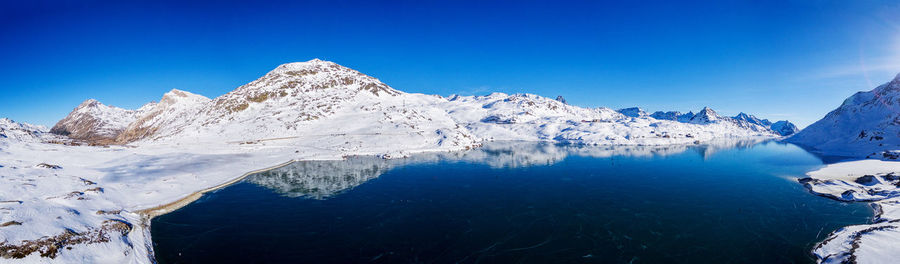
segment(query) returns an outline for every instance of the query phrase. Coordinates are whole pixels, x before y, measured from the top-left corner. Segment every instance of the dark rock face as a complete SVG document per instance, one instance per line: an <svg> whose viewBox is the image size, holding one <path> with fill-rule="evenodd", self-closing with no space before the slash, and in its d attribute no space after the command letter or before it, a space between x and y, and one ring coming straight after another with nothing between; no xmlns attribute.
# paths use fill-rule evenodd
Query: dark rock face
<svg viewBox="0 0 900 264"><path fill-rule="evenodd" d="M878 183L878 181L874 175L865 175L854 180L854 182L858 183L859 184L870 186Z"/></svg>
<svg viewBox="0 0 900 264"><path fill-rule="evenodd" d="M567 104L567 101L563 98L564 97L560 95L558 96L557 96L555 100L564 104Z"/></svg>

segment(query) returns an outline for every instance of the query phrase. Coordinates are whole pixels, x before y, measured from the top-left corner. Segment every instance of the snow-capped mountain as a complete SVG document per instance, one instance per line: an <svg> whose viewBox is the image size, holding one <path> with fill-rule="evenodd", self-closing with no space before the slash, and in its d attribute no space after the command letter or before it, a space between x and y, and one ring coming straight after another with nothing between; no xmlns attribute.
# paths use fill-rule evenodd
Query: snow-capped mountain
<svg viewBox="0 0 900 264"><path fill-rule="evenodd" d="M774 124L767 119L760 119L753 115L747 114L742 112L733 117L722 116L707 106L702 109L702 110L695 114L691 112L685 114L675 111L664 112L660 110L649 115L650 117L661 120L671 120L685 123L698 124L729 123L747 130L763 133L773 133L782 136L787 136L792 134L797 131L796 126L786 120L780 121ZM639 108L628 108L618 111L629 111L635 113L642 113Z"/></svg>
<svg viewBox="0 0 900 264"><path fill-rule="evenodd" d="M786 120L782 120L774 123L770 126L770 129L783 136L789 136L794 134L800 131L795 125L790 122Z"/></svg>
<svg viewBox="0 0 900 264"><path fill-rule="evenodd" d="M391 88L377 79L334 63L316 59L306 62L283 64L262 77L200 106L194 118L186 122L173 120L158 128L155 134L134 141L183 141L205 142L250 141L281 138L307 137L299 140L309 140L315 137L323 137L319 142L337 148L364 149L366 144L389 144L390 140L378 141L378 139L393 139L421 148L428 146L466 147L478 144L464 129L460 129L444 110L436 107L446 99L436 96L404 93Z"/></svg>
<svg viewBox="0 0 900 264"><path fill-rule="evenodd" d="M148 107L146 106L138 110L128 110L112 106L105 105L94 99L88 99L78 106L63 119L58 122L51 128L50 132L55 134L67 136L73 139L83 140L100 144L111 144L116 142L116 137L130 124L135 121L140 114Z"/></svg>
<svg viewBox="0 0 900 264"><path fill-rule="evenodd" d="M714 123L719 120L724 119L715 112L715 111L708 107L704 107L701 111L696 114L687 122L695 124L707 124Z"/></svg>
<svg viewBox="0 0 900 264"><path fill-rule="evenodd" d="M761 119L754 116L742 112L734 117L731 118L741 121L745 121L749 123L758 125L769 128L776 133L783 136L787 136L791 135L795 133L799 130L795 125L786 120L781 120L773 123L767 119Z"/></svg>
<svg viewBox="0 0 900 264"><path fill-rule="evenodd" d="M35 125L24 123L19 123L7 118L0 118L0 141L9 140L27 142L39 142L45 140L47 140L49 135L47 135L48 129L43 126Z"/></svg>
<svg viewBox="0 0 900 264"><path fill-rule="evenodd" d="M405 144L414 149L428 149L438 146L450 148L465 148L473 146L484 140L528 140L568 142L594 144L667 144L690 143L718 138L771 137L778 136L768 128L718 115L707 107L697 114L663 113L668 117L656 119L639 108L619 110L625 114L606 108L586 108L569 105L560 97L553 99L530 94L508 94L496 93L485 96L452 96L448 98L431 95L407 93L396 90L374 78L331 62L315 59L310 61L280 65L262 77L219 97L211 99L184 91L173 90L165 94L159 103L150 103L137 110L127 110L104 105L94 100L87 100L53 128L52 132L103 144L148 144L152 142L185 143L214 143L255 142L273 140L313 141L322 147L345 150L367 149L372 144Z"/></svg>
<svg viewBox="0 0 900 264"><path fill-rule="evenodd" d="M165 94L158 103L151 103L142 108L138 117L125 128L116 138L117 142L124 143L151 137L158 134L163 134L161 130L168 128L176 130L184 127L183 125L194 120L197 113L203 106L211 101L209 98L183 91L173 89ZM164 131L171 134L177 131Z"/></svg>
<svg viewBox="0 0 900 264"><path fill-rule="evenodd" d="M788 139L791 142L807 146L817 151L839 155L866 156L874 153L878 155L885 151L900 149L900 73L893 80L867 92L858 92L845 100L838 108L830 112L822 119L809 126Z"/></svg>
<svg viewBox="0 0 900 264"><path fill-rule="evenodd" d="M766 127L769 127L773 124L767 119L760 119L755 116L751 115L742 112L732 118L736 120L739 120L748 122L752 124L755 124Z"/></svg>

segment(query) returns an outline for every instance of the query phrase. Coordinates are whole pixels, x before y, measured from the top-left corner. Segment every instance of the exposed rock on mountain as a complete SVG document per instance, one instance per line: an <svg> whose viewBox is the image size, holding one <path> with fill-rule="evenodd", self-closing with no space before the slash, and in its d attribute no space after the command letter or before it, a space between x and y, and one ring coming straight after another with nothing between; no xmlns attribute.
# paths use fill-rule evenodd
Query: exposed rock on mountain
<svg viewBox="0 0 900 264"><path fill-rule="evenodd" d="M630 108L626 108L617 110L617 112L621 113L626 116L633 117L641 117L648 116L648 115L645 111L640 108L636 107L632 107Z"/></svg>
<svg viewBox="0 0 900 264"><path fill-rule="evenodd" d="M848 98L836 109L830 112L822 119L809 126L787 140L792 142L809 147L813 150L830 154L854 156L880 155L886 151L900 149L900 75L897 75L893 80L867 92L859 92Z"/></svg>
<svg viewBox="0 0 900 264"><path fill-rule="evenodd" d="M563 98L564 97L560 95L558 96L557 96L555 100L560 102L564 104L567 104L567 101Z"/></svg>
<svg viewBox="0 0 900 264"><path fill-rule="evenodd" d="M657 111L650 115L652 117L659 120L670 120L675 121L683 114L677 111L671 111L665 112L661 111Z"/></svg>

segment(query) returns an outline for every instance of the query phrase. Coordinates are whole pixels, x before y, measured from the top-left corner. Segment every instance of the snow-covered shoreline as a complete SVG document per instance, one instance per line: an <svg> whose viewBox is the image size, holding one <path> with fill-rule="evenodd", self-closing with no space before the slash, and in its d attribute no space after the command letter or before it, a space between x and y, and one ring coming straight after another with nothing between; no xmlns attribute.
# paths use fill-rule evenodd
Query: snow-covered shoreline
<svg viewBox="0 0 900 264"><path fill-rule="evenodd" d="M818 195L845 202L869 202L875 211L875 216L872 223L844 227L833 232L823 241L819 243L811 250L819 263L892 263L900 258L900 162L868 159L863 160L839 162L808 173L809 177L798 180L812 192Z"/></svg>

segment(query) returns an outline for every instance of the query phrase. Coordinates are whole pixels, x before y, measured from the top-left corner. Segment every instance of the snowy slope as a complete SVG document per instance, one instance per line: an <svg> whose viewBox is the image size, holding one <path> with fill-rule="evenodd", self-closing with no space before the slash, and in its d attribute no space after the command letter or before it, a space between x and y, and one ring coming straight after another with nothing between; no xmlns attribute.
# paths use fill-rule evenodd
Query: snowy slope
<svg viewBox="0 0 900 264"><path fill-rule="evenodd" d="M900 73L893 80L867 92L858 92L844 101L841 106L827 114L824 118L814 123L787 140L791 142L807 146L816 151L837 155L856 156L878 155L883 151L900 149Z"/></svg>

